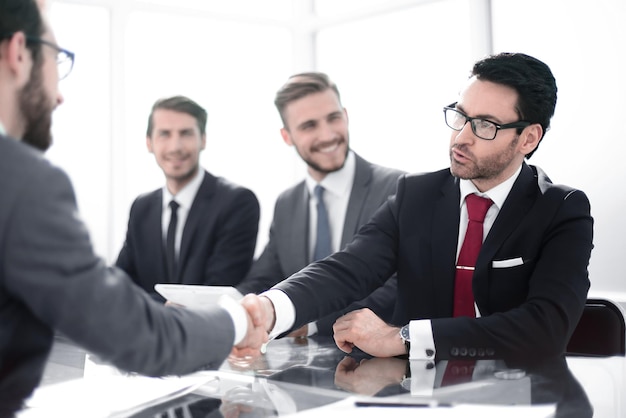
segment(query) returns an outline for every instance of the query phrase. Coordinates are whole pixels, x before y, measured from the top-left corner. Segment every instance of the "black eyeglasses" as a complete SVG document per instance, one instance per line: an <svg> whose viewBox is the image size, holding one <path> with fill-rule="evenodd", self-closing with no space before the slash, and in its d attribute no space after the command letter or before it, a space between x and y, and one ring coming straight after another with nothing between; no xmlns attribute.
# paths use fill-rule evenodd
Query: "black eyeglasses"
<svg viewBox="0 0 626 418"><path fill-rule="evenodd" d="M468 121L469 122L473 133L478 137L485 140L494 140L499 130L515 128L523 128L532 124L527 121L520 121L501 125L489 120L480 118L472 118L461 112L455 108L457 102L455 102L443 108L445 119L447 126L456 131L461 131Z"/></svg>
<svg viewBox="0 0 626 418"><path fill-rule="evenodd" d="M59 79L63 79L67 77L70 73L73 67L75 58L75 54L68 50L64 49L53 43L44 39L36 37L26 36L27 42L32 43L38 43L49 47L56 50L57 54L56 63L57 61Z"/></svg>

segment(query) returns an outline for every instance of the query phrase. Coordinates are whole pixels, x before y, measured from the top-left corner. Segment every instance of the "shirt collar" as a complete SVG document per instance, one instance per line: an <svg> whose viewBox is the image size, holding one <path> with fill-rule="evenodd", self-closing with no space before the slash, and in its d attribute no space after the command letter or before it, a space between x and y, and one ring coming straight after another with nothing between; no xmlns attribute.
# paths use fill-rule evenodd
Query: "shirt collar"
<svg viewBox="0 0 626 418"><path fill-rule="evenodd" d="M517 178L521 172L522 166L521 164L516 172L505 181L485 192L480 192L470 180L460 179L460 192L461 194L460 205L462 205L467 195L474 193L482 197L486 197L492 200L495 205L500 209L501 209Z"/></svg>
<svg viewBox="0 0 626 418"><path fill-rule="evenodd" d="M191 206L204 177L205 173L203 169L199 168L195 177L185 186L179 192L175 197L169 191L165 185L163 188L163 209L167 208L171 200L175 198L176 202L182 207L189 209Z"/></svg>
<svg viewBox="0 0 626 418"><path fill-rule="evenodd" d="M327 174L319 184L323 187L325 191L337 196L344 196L350 193L355 175L356 161L353 151L349 150L344 165L341 169ZM313 179L307 171L306 177L305 179L308 191L312 194L315 187L318 183Z"/></svg>

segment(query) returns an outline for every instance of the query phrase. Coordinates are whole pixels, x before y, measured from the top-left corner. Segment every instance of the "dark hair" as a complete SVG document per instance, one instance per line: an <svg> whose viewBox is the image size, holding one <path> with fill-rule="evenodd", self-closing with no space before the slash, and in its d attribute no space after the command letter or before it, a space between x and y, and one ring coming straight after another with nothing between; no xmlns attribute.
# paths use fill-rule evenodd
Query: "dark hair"
<svg viewBox="0 0 626 418"><path fill-rule="evenodd" d="M208 116L206 110L192 100L184 96L175 96L173 97L160 99L156 101L151 110L149 117L147 131L147 135L149 138L152 134L153 126L153 115L156 110L161 109L165 109L188 114L195 118L200 132L203 136L206 131L206 125Z"/></svg>
<svg viewBox="0 0 626 418"><path fill-rule="evenodd" d="M278 91L275 98L274 103L280 115L282 121L285 128L287 128L284 113L286 106L290 103L311 94L318 93L331 89L335 92L339 101L341 101L340 94L336 85L329 78L326 74L319 72L306 72L293 75L289 79Z"/></svg>
<svg viewBox="0 0 626 418"><path fill-rule="evenodd" d="M544 130L541 140L550 127L550 120L554 113L557 99L557 88L555 79L549 67L540 60L521 53L501 53L486 58L477 62L472 69L471 76L475 76L479 79L512 87L518 94L518 101L515 109L521 120L540 124ZM525 157L530 158L537 148ZM520 134L522 129L517 129Z"/></svg>
<svg viewBox="0 0 626 418"><path fill-rule="evenodd" d="M35 0L0 0L0 42L6 39L10 39L16 32L22 32L26 35L31 37L38 38L46 31L39 7ZM41 59L41 44L37 42L27 42L27 46L30 48L35 66L40 65Z"/></svg>

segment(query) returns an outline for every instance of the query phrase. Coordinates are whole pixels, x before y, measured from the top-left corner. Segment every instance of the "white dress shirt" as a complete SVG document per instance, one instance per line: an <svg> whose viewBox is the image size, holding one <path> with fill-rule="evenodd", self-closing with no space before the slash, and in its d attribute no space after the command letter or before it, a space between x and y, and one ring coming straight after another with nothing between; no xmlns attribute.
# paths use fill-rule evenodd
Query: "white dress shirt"
<svg viewBox="0 0 626 418"><path fill-rule="evenodd" d="M162 234L163 242L166 242L168 228L171 215L170 201L174 199L179 205L177 212L177 224L175 240L175 248L176 258L179 255L182 238L183 230L191 207L205 175L203 168L199 168L198 172L194 178L178 192L175 196L170 193L166 186L163 187L162 196Z"/></svg>
<svg viewBox="0 0 626 418"><path fill-rule="evenodd" d="M349 199L355 176L356 160L353 152L349 151L344 165L340 170L327 174L319 184L324 189L323 200L328 213L331 236L331 244L333 253L340 250L342 236ZM318 184L307 171L307 173L305 180L306 186L309 193L309 246L308 260L312 260L314 250L316 241L317 229L317 200L313 191Z"/></svg>

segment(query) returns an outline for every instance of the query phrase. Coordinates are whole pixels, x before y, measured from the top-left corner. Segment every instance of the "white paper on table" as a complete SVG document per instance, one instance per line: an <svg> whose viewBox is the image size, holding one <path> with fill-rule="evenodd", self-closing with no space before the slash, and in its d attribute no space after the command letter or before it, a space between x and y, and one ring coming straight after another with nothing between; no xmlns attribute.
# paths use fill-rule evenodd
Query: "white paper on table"
<svg viewBox="0 0 626 418"><path fill-rule="evenodd" d="M29 418L59 416L68 417L126 417L143 409L184 395L191 392L208 382L217 378L211 373L200 372L180 377L175 376L162 378L156 378L132 375L118 375L102 376L98 378L82 378L37 388L32 397L26 401L26 409L19 413L18 418Z"/></svg>

